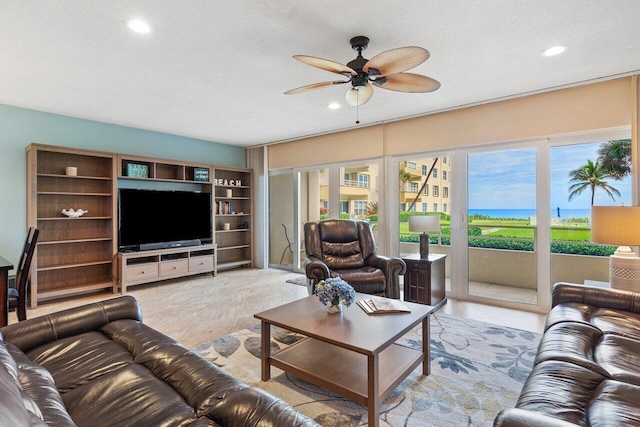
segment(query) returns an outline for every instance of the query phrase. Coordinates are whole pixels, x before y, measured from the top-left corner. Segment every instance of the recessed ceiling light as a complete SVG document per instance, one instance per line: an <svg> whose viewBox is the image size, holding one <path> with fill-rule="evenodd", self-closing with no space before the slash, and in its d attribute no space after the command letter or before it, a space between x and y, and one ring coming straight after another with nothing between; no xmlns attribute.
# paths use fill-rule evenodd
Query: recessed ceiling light
<svg viewBox="0 0 640 427"><path fill-rule="evenodd" d="M151 27L145 22L137 19L129 19L125 21L125 23L132 31L139 33L148 33L151 31Z"/></svg>
<svg viewBox="0 0 640 427"><path fill-rule="evenodd" d="M327 105L327 108L335 110L336 109L338 109L342 106L338 103L334 102Z"/></svg>
<svg viewBox="0 0 640 427"><path fill-rule="evenodd" d="M568 46L561 45L563 46L553 46L548 48L541 52L541 55L546 56L555 56L563 53L568 50Z"/></svg>

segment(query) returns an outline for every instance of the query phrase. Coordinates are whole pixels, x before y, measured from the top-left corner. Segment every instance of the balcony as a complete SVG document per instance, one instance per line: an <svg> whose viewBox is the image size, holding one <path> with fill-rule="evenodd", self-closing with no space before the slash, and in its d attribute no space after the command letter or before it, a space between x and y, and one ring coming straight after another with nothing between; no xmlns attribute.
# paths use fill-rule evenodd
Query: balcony
<svg viewBox="0 0 640 427"><path fill-rule="evenodd" d="M341 198L346 197L350 199L367 200L370 192L370 187L369 182L358 181L354 180L346 180L346 179L341 182L340 188L340 192Z"/></svg>
<svg viewBox="0 0 640 427"><path fill-rule="evenodd" d="M410 175L410 177L411 177L409 181L414 182L418 182L422 181L423 177L420 169L407 167L406 165L403 165L398 169L402 172L404 172Z"/></svg>

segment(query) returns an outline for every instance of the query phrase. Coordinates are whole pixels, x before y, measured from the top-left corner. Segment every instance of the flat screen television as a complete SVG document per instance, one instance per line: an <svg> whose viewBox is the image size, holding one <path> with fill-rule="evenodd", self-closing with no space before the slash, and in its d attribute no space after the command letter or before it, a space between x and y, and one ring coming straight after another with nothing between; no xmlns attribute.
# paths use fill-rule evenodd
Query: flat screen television
<svg viewBox="0 0 640 427"><path fill-rule="evenodd" d="M152 249L158 247L171 247L180 246L180 242L199 239L203 243L210 243L212 239L212 198L211 193L188 191L168 191L137 189L119 189L119 212L118 235L120 251Z"/></svg>

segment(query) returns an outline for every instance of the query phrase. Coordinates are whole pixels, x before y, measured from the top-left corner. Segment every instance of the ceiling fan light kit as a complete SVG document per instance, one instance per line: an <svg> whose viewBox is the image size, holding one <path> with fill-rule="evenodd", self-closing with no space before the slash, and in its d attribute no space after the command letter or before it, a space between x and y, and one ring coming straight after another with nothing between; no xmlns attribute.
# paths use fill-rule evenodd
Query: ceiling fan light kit
<svg viewBox="0 0 640 427"><path fill-rule="evenodd" d="M289 90L284 94L296 94L335 85L350 83L352 87L345 93L345 100L349 105L358 107L369 101L373 95L373 86L399 92L416 93L423 93L432 92L440 88L440 83L436 80L423 75L405 72L425 62L431 56L426 49L414 46L403 47L389 50L376 55L370 59L363 58L362 52L368 48L369 38L364 36L355 36L350 41L352 48L358 52L358 56L345 65L329 60L303 55L295 55L293 58L309 65L347 77L350 79L316 83Z"/></svg>

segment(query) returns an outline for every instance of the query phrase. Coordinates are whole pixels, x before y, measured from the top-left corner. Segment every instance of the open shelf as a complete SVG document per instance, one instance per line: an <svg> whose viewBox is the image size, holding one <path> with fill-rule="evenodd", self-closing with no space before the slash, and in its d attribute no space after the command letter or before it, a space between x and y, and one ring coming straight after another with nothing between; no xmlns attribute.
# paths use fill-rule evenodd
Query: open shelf
<svg viewBox="0 0 640 427"><path fill-rule="evenodd" d="M115 255L116 222L114 218L116 210L115 183L115 157L113 153L32 144L27 147L28 179L28 199L27 203L28 225L37 227L40 231L31 272L31 308L37 307L38 300L45 298L63 297L92 289L115 288L115 282L112 277L112 261ZM63 215L61 210L74 208L89 211L81 217L71 218ZM65 175L67 167L75 167L78 175Z"/></svg>
<svg viewBox="0 0 640 427"><path fill-rule="evenodd" d="M215 168L214 185L213 193L216 204L214 218L215 240L218 246L218 268L230 268L253 265L253 257L252 250L253 246L252 201L252 173L250 169L230 168Z"/></svg>

